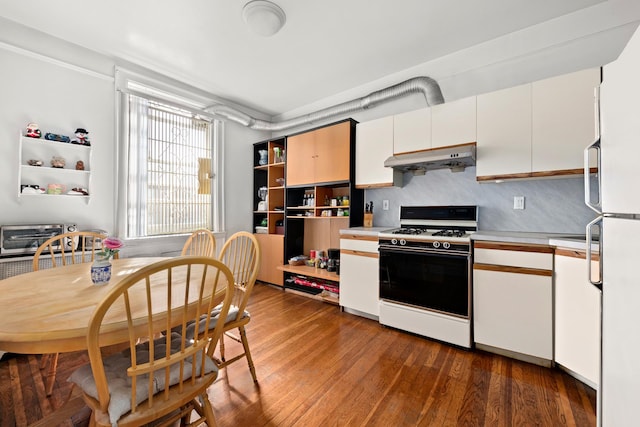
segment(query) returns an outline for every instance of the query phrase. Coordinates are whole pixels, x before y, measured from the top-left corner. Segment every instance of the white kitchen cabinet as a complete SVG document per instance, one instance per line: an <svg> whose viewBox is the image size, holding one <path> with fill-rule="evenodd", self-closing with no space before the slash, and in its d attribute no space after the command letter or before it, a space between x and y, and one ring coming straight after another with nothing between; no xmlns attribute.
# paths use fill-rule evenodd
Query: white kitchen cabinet
<svg viewBox="0 0 640 427"><path fill-rule="evenodd" d="M599 380L601 332L600 328L601 292L587 281L587 264L585 252L572 249L557 248L555 256L555 362L568 370L571 374L588 383L592 387L597 388ZM598 258L591 260L593 274L597 276L598 266Z"/></svg>
<svg viewBox="0 0 640 427"><path fill-rule="evenodd" d="M379 265L378 242L377 236L366 236L351 234L342 234L340 241L340 289L339 304L346 309L356 310L356 314L361 314L366 317L377 319L379 315Z"/></svg>
<svg viewBox="0 0 640 427"><path fill-rule="evenodd" d="M531 169L531 86L527 84L481 95L477 97L477 131L476 172L477 178L483 177L487 179L508 175L529 174Z"/></svg>
<svg viewBox="0 0 640 427"><path fill-rule="evenodd" d="M393 153L398 154L407 153L429 149L432 145L431 140L432 136L431 119L431 108L425 108L407 112L393 116Z"/></svg>
<svg viewBox="0 0 640 427"><path fill-rule="evenodd" d="M474 246L473 287L473 303L474 341L477 347L534 363L550 366L553 355L553 269L553 249L547 246L481 242L476 242Z"/></svg>
<svg viewBox="0 0 640 427"><path fill-rule="evenodd" d="M595 140L596 134L594 89L600 84L600 71L598 67L535 82L532 85L532 171L537 172L583 169L583 151L586 146Z"/></svg>
<svg viewBox="0 0 640 427"><path fill-rule="evenodd" d="M476 142L476 97L473 96L431 107L431 148L455 145Z"/></svg>
<svg viewBox="0 0 640 427"><path fill-rule="evenodd" d="M595 139L595 106L594 89L599 85L600 77L599 68L577 72L478 96L477 103L477 150L476 173L478 182L505 179L571 175L583 174L583 149Z"/></svg>
<svg viewBox="0 0 640 427"><path fill-rule="evenodd" d="M20 136L19 143L18 197L67 197L89 199L91 168L91 147L87 146L48 140L41 138L35 138ZM31 193L23 192L22 186L35 186L48 191L45 193ZM53 157L64 159L64 167L55 168L50 165ZM74 188L82 189L88 194L66 194ZM28 163L35 160L42 162L42 166L33 166ZM56 185L56 190L48 190L49 185ZM82 167L78 169L78 162L82 162Z"/></svg>
<svg viewBox="0 0 640 427"><path fill-rule="evenodd" d="M402 186L402 173L394 169L390 168L384 166L384 161L389 157L393 155L394 139L394 116L389 116L366 122L356 124L356 188L372 188L394 186Z"/></svg>

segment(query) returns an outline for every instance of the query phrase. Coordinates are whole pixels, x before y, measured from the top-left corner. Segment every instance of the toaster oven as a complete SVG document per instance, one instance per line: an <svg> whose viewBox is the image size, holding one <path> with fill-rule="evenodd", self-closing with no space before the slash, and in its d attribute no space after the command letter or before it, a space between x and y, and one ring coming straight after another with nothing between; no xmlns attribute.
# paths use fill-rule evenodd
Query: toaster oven
<svg viewBox="0 0 640 427"><path fill-rule="evenodd" d="M64 233L77 231L76 224L30 224L28 225L4 225L0 226L0 256L4 257L9 256L34 254L40 245L50 238ZM62 243L65 247L69 249L77 243L69 239L64 239Z"/></svg>

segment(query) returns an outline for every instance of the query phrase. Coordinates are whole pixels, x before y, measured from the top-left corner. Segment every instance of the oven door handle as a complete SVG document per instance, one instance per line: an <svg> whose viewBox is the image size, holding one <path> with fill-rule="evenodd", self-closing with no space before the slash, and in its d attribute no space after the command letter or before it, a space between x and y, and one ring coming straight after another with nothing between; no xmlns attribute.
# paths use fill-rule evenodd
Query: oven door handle
<svg viewBox="0 0 640 427"><path fill-rule="evenodd" d="M441 256L456 257L456 258L463 257L469 257L471 253L462 251L445 251L426 248L415 248L403 246L404 247L396 247L392 246L380 245L379 250L380 254L383 254L384 252L400 254L406 253L421 254L432 254Z"/></svg>

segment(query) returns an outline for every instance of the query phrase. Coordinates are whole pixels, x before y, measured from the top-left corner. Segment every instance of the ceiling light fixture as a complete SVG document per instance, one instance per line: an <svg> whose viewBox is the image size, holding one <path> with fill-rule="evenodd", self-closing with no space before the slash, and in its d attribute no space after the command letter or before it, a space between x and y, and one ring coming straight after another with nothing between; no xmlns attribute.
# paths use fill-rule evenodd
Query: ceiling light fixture
<svg viewBox="0 0 640 427"><path fill-rule="evenodd" d="M266 37L272 36L282 28L286 21L286 16L283 10L278 6L270 1L262 0L254 0L247 3L243 8L242 14L244 20L252 31L256 34Z"/></svg>

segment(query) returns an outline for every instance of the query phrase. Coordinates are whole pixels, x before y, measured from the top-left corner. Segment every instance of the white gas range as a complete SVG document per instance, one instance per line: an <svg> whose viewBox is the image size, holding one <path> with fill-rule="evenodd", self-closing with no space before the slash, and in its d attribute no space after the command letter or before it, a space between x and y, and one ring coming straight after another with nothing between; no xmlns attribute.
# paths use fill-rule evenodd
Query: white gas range
<svg viewBox="0 0 640 427"><path fill-rule="evenodd" d="M477 206L403 206L400 210L400 227L379 233L380 268L380 312L379 319L382 324L464 347L471 348L471 260L470 237L477 229Z"/></svg>

